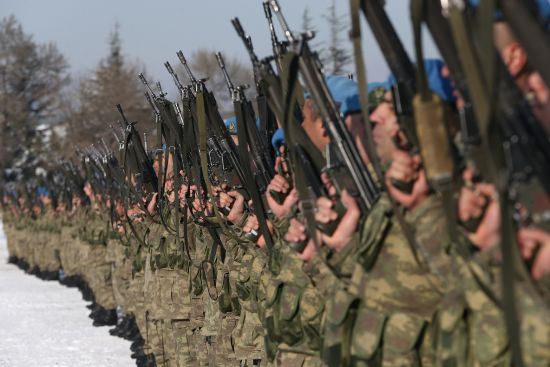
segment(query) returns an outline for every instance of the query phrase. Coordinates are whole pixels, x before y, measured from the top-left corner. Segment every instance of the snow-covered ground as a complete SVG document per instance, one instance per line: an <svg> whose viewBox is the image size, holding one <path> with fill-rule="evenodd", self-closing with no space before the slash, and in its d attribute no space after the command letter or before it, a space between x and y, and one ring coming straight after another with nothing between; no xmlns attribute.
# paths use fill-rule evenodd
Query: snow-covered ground
<svg viewBox="0 0 550 367"><path fill-rule="evenodd" d="M86 307L87 303L76 288L67 288L55 281L47 282L26 274L15 266L7 263L8 255L5 236L0 222L0 366L13 367L116 367L135 366L135 362L130 357L130 342L108 335L109 327L93 327L91 319L87 317L89 311Z"/></svg>

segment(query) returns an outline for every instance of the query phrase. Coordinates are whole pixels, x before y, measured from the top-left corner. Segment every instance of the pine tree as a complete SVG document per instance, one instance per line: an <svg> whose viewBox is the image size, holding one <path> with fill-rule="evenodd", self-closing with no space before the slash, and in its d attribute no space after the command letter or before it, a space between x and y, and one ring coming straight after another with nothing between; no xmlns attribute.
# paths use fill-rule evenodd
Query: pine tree
<svg viewBox="0 0 550 367"><path fill-rule="evenodd" d="M69 128L72 140L83 146L98 142L102 137L114 147L114 137L108 133L110 124L119 128L117 123L121 118L115 106L120 103L124 109L126 115L129 120L138 122L137 129L150 135L154 133L155 128L150 107L145 99L143 86L136 75L144 69L136 63L127 62L123 54L118 24L116 25L109 38L109 53L106 58L102 59L95 71L81 81L78 90L78 104Z"/></svg>
<svg viewBox="0 0 550 367"><path fill-rule="evenodd" d="M322 62L324 62L326 58L325 53L326 55L326 50L324 47L324 43L319 39L318 30L316 26L314 25L312 17L310 15L309 8L305 6L302 16L302 28L303 32L313 32L315 35L315 37L310 45L312 50L318 54Z"/></svg>

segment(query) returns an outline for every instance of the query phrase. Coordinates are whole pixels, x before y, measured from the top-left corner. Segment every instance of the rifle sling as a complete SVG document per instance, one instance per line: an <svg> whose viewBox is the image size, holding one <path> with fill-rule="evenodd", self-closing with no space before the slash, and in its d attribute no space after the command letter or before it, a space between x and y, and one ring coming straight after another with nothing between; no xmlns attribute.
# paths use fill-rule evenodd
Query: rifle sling
<svg viewBox="0 0 550 367"><path fill-rule="evenodd" d="M249 157L249 138L247 125L255 121L244 120L251 115L242 110L247 106L241 101L234 101L234 109L236 114L237 126L237 130L239 142L238 146L239 152L239 156L242 168L247 184L247 188L253 203L256 215L258 219L259 228L261 233L264 237L269 254L272 252L274 246L272 237L267 224L267 219L265 215L266 210L251 169L251 163Z"/></svg>

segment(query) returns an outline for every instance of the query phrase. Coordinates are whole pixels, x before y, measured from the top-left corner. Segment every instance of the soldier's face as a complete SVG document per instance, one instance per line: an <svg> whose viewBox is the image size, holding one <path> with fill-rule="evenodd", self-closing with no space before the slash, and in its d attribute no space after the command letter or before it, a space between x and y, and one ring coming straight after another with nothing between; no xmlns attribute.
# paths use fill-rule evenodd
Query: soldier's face
<svg viewBox="0 0 550 367"><path fill-rule="evenodd" d="M350 133L352 138L356 145L360 155L364 163L367 164L370 162L367 152L366 147L366 138L365 125L361 113L355 113L346 116L345 120L346 126Z"/></svg>
<svg viewBox="0 0 550 367"><path fill-rule="evenodd" d="M397 117L394 111L391 95L391 92L387 92L383 102L379 104L370 116L370 119L373 123L373 138L376 145L377 152L383 164L390 162L392 153L396 149L392 139L397 135L399 128Z"/></svg>
<svg viewBox="0 0 550 367"><path fill-rule="evenodd" d="M326 131L324 127L323 122L320 116L315 116L312 107L312 101L308 99L304 105L302 110L303 118L302 126L308 135L315 145L320 151L324 151L325 147L329 144L330 140Z"/></svg>
<svg viewBox="0 0 550 367"><path fill-rule="evenodd" d="M44 204L42 205L49 206L51 203L51 198L48 196L43 196L40 198L42 203Z"/></svg>
<svg viewBox="0 0 550 367"><path fill-rule="evenodd" d="M91 185L88 183L86 183L84 187L84 191L87 196L92 200L93 192Z"/></svg>
<svg viewBox="0 0 550 367"><path fill-rule="evenodd" d="M173 177L167 177L167 179L165 183L165 188L166 192L171 193L173 190L174 181L173 183Z"/></svg>

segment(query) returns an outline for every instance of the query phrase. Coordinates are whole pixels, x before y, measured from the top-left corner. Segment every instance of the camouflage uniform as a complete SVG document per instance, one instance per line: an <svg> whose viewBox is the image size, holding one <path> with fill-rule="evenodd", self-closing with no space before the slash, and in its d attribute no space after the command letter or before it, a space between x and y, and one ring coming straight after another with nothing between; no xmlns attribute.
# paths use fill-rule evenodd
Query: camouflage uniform
<svg viewBox="0 0 550 367"><path fill-rule="evenodd" d="M407 214L406 219L414 228L416 241L422 248L422 255L428 257L429 269L417 262L400 228L390 214L392 210L387 197L382 196L371 211L361 227L357 249L348 249L357 260L347 286L337 289L329 304L326 321L325 358L328 364L341 363L369 366L425 366L436 365L432 343L434 328L432 322L439 309L446 290L440 274L446 279L451 270L450 258L446 253L450 245L449 240L443 235L447 233L442 207L437 197L431 197L418 208Z"/></svg>

